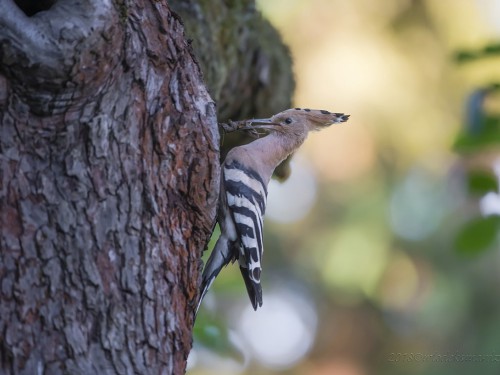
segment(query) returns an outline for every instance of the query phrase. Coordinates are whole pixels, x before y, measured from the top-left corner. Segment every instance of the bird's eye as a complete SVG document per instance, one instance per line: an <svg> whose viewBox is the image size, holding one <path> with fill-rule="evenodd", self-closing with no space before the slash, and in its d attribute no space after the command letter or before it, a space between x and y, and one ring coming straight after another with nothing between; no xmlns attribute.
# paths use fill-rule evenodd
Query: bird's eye
<svg viewBox="0 0 500 375"><path fill-rule="evenodd" d="M285 121L286 124L291 124L293 120L291 119L293 118L286 118Z"/></svg>

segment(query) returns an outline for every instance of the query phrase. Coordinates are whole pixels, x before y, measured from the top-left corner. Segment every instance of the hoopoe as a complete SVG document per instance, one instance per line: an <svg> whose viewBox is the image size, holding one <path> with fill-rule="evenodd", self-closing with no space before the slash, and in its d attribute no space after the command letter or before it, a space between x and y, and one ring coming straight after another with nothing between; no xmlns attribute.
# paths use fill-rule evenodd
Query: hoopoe
<svg viewBox="0 0 500 375"><path fill-rule="evenodd" d="M262 306L261 267L263 248L263 219L266 207L267 187L275 168L292 153L296 151L305 140L310 131L320 130L332 124L348 121L349 116L342 113L332 113L328 111L296 108L286 110L266 119L255 119L236 123L243 124L236 129L255 132L262 129L270 134L245 145L236 147L229 151L221 168L221 179L218 214L217 220L219 224L221 233L203 271L201 291L198 308L211 285L223 267L230 262L238 261L243 279L254 310Z"/></svg>

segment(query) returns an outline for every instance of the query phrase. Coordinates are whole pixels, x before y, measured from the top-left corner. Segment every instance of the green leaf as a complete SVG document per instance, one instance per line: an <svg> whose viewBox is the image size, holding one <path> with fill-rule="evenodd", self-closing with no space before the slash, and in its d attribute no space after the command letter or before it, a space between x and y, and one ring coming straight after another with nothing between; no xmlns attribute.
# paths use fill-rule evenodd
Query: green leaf
<svg viewBox="0 0 500 375"><path fill-rule="evenodd" d="M488 146L500 144L500 118L496 116L485 116L484 120L483 120L480 133L477 134L463 133L458 136L454 143L453 148L456 152L465 153L480 151Z"/></svg>
<svg viewBox="0 0 500 375"><path fill-rule="evenodd" d="M483 48L475 51L469 50L465 50L457 51L454 56L454 60L459 64L472 62L482 58L493 56L500 55L500 44L496 43L487 45Z"/></svg>
<svg viewBox="0 0 500 375"><path fill-rule="evenodd" d="M475 136L467 134L462 134L458 136L453 145L453 149L457 152L462 153L468 153L480 151L488 147L493 145L500 144L500 131L495 137L491 133L487 134L483 133Z"/></svg>
<svg viewBox="0 0 500 375"><path fill-rule="evenodd" d="M500 54L500 44L492 44L488 45L484 48L483 53L486 55L495 55Z"/></svg>
<svg viewBox="0 0 500 375"><path fill-rule="evenodd" d="M488 171L482 170L474 170L469 172L467 178L468 186L468 190L471 194L478 195L483 195L488 192L493 191L498 191L498 182L496 176L492 173Z"/></svg>
<svg viewBox="0 0 500 375"><path fill-rule="evenodd" d="M221 317L216 317L210 314L202 308L199 312L193 331L194 340L199 344L203 345L204 347L221 355L235 359L236 361L243 362L244 358L243 354L233 343L229 338L229 332L227 327Z"/></svg>
<svg viewBox="0 0 500 375"><path fill-rule="evenodd" d="M490 217L474 219L465 225L458 234L455 241L455 248L458 253L466 255L476 255L486 250L492 246L497 239L500 227L500 216L490 216Z"/></svg>
<svg viewBox="0 0 500 375"><path fill-rule="evenodd" d="M465 63L473 61L477 59L478 58L478 54L474 52L470 51L459 51L455 54L454 58L457 63Z"/></svg>
<svg viewBox="0 0 500 375"><path fill-rule="evenodd" d="M499 91L500 89L500 84L498 83L492 83L488 85L488 90L491 92Z"/></svg>

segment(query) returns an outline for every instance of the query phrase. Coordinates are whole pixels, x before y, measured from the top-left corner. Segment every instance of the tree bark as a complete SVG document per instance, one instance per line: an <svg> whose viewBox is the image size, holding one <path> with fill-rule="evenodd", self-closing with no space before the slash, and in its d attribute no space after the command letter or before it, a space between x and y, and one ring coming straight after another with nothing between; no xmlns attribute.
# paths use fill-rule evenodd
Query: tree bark
<svg viewBox="0 0 500 375"><path fill-rule="evenodd" d="M251 118L264 118L291 107L291 99L295 86L292 69L292 60L287 46L282 42L279 34L272 26L256 9L255 0L171 0L171 7L182 16L188 37L192 38L195 53L199 60L209 92L216 102L219 122ZM221 147L221 160L226 154L232 147L254 140L241 132L224 135ZM289 158L274 171L274 176L282 180L286 179L290 173Z"/></svg>
<svg viewBox="0 0 500 375"><path fill-rule="evenodd" d="M184 35L183 23L163 0L46 0L35 3L25 0L0 0L0 374L181 374L185 371L200 277L200 257L213 229L219 186L219 134L217 130L216 107L204 85L199 66ZM277 59L258 46L259 35L245 38L255 51L252 60L240 51L226 63L219 46L214 53L224 74L214 75L204 63L211 48L201 38L195 44L212 92L223 105L223 116L266 115L290 101L291 68L276 87L281 99L270 101L272 79L263 74L255 76L255 67L278 67ZM176 1L186 8L200 6L190 1ZM256 25L252 22L239 25L241 33ZM202 14L209 24L211 17L204 4ZM238 101L226 96L240 89ZM223 38L220 27L212 39ZM253 8L250 19L261 19ZM237 8L236 13L248 12L248 8ZM229 40L231 45L239 43L239 38Z"/></svg>
<svg viewBox="0 0 500 375"><path fill-rule="evenodd" d="M198 293L200 257L214 223L218 186L218 136L214 104L205 90L199 69L184 38L182 24L163 2L151 1L118 2L92 1L59 1L48 10L27 18L11 0L2 0L0 7L0 213L1 220L0 255L0 372L15 374L179 374L184 372L186 358L190 348L194 304Z"/></svg>
<svg viewBox="0 0 500 375"><path fill-rule="evenodd" d="M192 38L195 53L199 60L210 93L217 104L219 122L255 117L268 117L291 106L291 96L294 90L294 83L292 71L292 62L288 48L282 43L280 35L272 26L256 9L255 0L171 0L171 7L182 16L188 37Z"/></svg>

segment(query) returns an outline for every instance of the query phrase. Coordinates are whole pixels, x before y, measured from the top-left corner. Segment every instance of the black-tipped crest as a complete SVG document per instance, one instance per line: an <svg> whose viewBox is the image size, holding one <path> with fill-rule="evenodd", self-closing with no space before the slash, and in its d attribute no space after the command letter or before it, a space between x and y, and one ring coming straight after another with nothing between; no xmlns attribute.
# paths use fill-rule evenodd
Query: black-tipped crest
<svg viewBox="0 0 500 375"><path fill-rule="evenodd" d="M321 128L335 123L346 122L350 116L343 113L336 113L325 110L315 110L307 108L303 109L299 108L286 110L275 115L269 119L267 121L277 125L283 125L283 118L286 124L293 123L305 123L310 131L311 130ZM290 118L295 120L291 122L285 120L290 120ZM252 125L254 122L252 119Z"/></svg>

